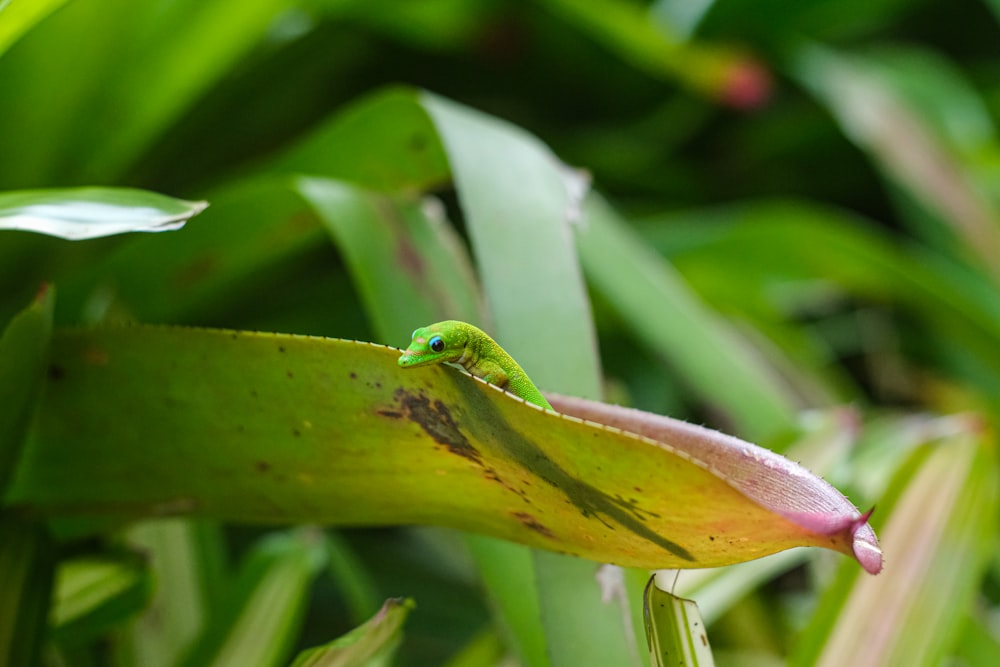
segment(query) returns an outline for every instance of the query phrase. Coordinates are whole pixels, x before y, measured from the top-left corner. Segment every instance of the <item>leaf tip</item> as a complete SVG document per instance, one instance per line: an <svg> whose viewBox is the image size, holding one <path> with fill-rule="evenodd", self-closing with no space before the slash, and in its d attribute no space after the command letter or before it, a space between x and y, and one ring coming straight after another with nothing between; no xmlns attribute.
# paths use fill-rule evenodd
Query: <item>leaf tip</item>
<svg viewBox="0 0 1000 667"><path fill-rule="evenodd" d="M873 530L867 521L875 510L874 506L854 521L851 530L853 539L852 548L854 556L862 567L870 574L879 574L883 567L883 555Z"/></svg>

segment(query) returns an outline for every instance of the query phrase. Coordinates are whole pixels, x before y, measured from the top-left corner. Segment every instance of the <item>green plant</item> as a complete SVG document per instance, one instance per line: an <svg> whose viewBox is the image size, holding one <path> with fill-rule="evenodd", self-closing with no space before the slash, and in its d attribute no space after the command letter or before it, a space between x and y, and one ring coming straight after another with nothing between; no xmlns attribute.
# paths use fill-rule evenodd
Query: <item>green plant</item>
<svg viewBox="0 0 1000 667"><path fill-rule="evenodd" d="M37 656L44 664L288 664L296 654L373 619L333 649L353 649L355 664L386 659L398 637L397 664L488 665L511 653L527 664L642 664L639 597L647 573L630 571L613 603L601 603L594 563L433 528L377 528L366 506L344 508L355 530L260 526L261 518L330 520L338 507L272 506L280 488L308 489L324 480L280 476L263 439L193 470L183 421L201 406L222 406L241 419L200 414L204 443L239 443L239 425L267 435L285 462L312 425L290 383L324 386L322 363L287 369L263 360L267 330L406 345L412 328L449 316L474 321L493 332L541 388L704 422L807 463L872 515L886 554L885 572L870 578L852 561L820 550L790 551L744 565L681 574L679 589L701 604L719 663L936 664L949 657L985 665L995 656L997 472L993 427L1000 394L998 193L996 3L752 3L617 2L291 2L77 0L73 3L12 1L0 9L0 195L8 220L26 191L48 188L71 211L70 187L141 188L211 204L178 231L74 241L0 230L0 322L9 323L0 356L0 482L6 507L0 515L0 575L3 579L0 650L15 665ZM70 358L99 369L125 350L153 368L169 369L177 340L190 346L182 383L151 388L134 376L102 393L59 394L76 376ZM117 326L133 322L238 330L218 345L227 375L198 360L201 331ZM113 434L109 460L73 454L86 422L59 406L85 406L84 415ZM194 491L145 504L120 499L180 483ZM139 461L154 462L162 477L112 481ZM128 339L118 347L96 346L104 334ZM201 495L219 500L211 512L190 502ZM159 441L129 440L151 424ZM358 463L358 487L378 484ZM244 390L237 406L217 390ZM163 398L161 406L131 404L148 395Z"/></svg>

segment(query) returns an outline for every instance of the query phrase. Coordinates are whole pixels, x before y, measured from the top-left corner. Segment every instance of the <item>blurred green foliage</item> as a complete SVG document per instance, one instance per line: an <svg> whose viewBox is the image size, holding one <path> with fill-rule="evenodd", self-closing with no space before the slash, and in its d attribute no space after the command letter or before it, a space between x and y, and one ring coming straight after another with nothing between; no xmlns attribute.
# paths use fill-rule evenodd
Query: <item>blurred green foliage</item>
<svg viewBox="0 0 1000 667"><path fill-rule="evenodd" d="M182 231L77 242L0 230L0 322L5 326L30 304L42 281L56 284L56 327L133 321L279 331L405 344L423 306L405 295L434 293L433 304L488 326L546 390L595 395L714 426L800 458L874 514L887 556L886 571L873 580L848 561L810 553L680 579L702 603L720 664L758 664L991 664L1000 650L995 425L1000 409L1000 4L996 0L817 2L484 0L39 1L0 2L0 191L124 185L211 204ZM554 576L578 566L471 543L434 529L279 530L174 520L141 523L121 530L54 522L57 535L88 534L51 544L35 521L0 513L0 580L17 583L0 619L0 660L35 652L39 614L56 572L86 562L103 562L132 584L102 587L77 613L71 640L51 620L40 658L47 665L251 664L289 664L300 649L326 644L372 617L388 597L412 598L395 664L488 665L513 652L527 664L567 664L575 643L585 655L611 623L583 632L599 604L565 597L593 574L593 563L563 581ZM457 103L510 123L523 144L495 134L455 135L441 129ZM23 364L0 359L3 424L21 424L35 391L19 377ZM598 194L576 201L581 176L530 171L518 157L547 146L564 163L586 171ZM333 195L346 189L383 217L384 229L352 226ZM13 426L0 454L6 466L32 441ZM541 581L527 584L500 566L525 557ZM561 214L578 242L550 233ZM641 638L619 664L641 664ZM415 243L389 246L402 228ZM371 637L374 660L389 658ZM144 570L122 550L145 555ZM586 237L588 218L604 236Z"/></svg>

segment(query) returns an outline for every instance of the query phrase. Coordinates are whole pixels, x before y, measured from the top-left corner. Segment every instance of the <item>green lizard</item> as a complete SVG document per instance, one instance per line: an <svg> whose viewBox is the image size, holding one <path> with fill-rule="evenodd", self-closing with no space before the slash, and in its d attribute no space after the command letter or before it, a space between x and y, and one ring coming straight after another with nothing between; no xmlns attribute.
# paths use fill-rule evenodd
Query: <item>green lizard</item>
<svg viewBox="0 0 1000 667"><path fill-rule="evenodd" d="M462 365L469 373L510 392L528 402L547 409L553 408L522 369L508 353L483 331L472 325L461 321L447 320L416 329L413 333L411 343L398 360L399 367L408 368L437 363L456 363Z"/></svg>

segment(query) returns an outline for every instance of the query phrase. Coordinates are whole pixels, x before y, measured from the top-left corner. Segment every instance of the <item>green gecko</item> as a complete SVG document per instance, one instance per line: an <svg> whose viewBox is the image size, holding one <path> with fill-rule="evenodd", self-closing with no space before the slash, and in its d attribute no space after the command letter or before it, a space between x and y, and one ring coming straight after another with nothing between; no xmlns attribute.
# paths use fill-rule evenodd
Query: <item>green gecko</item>
<svg viewBox="0 0 1000 667"><path fill-rule="evenodd" d="M398 360L399 367L408 368L437 363L456 363L462 365L469 373L503 389L531 403L546 409L553 408L523 370L508 353L483 331L467 323L454 320L447 320L416 329L413 333L411 343Z"/></svg>

